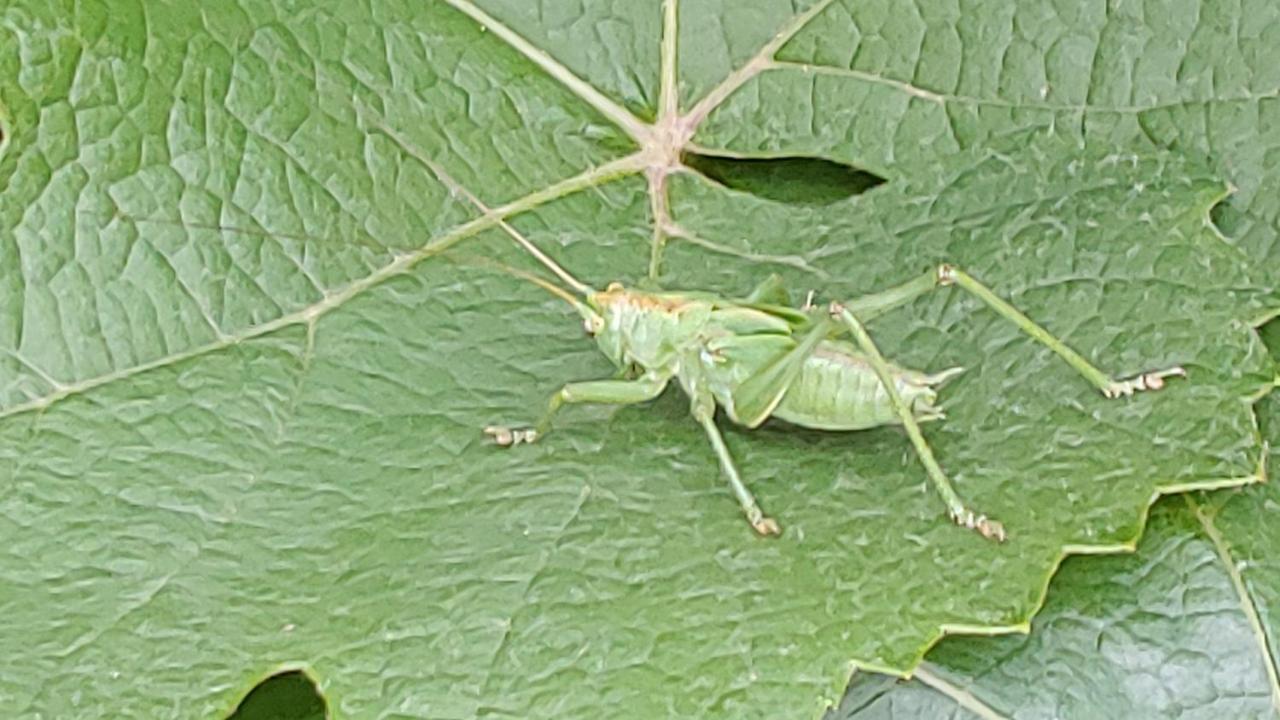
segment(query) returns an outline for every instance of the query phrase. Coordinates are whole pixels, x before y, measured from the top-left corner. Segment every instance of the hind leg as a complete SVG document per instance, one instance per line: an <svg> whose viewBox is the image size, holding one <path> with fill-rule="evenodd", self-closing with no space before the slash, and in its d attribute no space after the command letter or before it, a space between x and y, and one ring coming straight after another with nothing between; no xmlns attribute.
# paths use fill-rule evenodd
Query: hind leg
<svg viewBox="0 0 1280 720"><path fill-rule="evenodd" d="M843 323L853 336L857 344L867 358L885 390L891 407L898 416L912 443L930 479L948 507L950 518L958 524L976 531L986 538L1001 542L1007 538L1002 524L970 509L966 506L939 465L929 445L923 436L916 418L899 393L890 368L863 325L847 307L833 302L830 309L832 316Z"/></svg>

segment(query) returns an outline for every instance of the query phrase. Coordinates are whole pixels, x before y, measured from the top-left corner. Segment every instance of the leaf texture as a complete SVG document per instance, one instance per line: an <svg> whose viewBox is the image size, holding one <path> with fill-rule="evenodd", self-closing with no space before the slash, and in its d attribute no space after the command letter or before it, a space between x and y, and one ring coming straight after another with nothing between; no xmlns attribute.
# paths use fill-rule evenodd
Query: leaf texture
<svg viewBox="0 0 1280 720"><path fill-rule="evenodd" d="M281 669L307 669L339 717L775 717L781 707L814 716L837 699L853 666L906 673L945 631L1002 632L1026 627L1064 553L1131 548L1157 493L1255 482L1262 457L1248 398L1272 382L1274 368L1251 325L1279 306L1273 270L1250 262L1273 218L1262 205L1240 204L1245 240L1225 243L1208 219L1229 188L1215 162L1107 129L1042 127L1055 116L1004 108L989 129L901 85L890 57L869 70L904 111L869 102L858 88L795 91L787 64L849 35L844 3L581 3L450 2L293 5L257 0L216 12L186 3L10 3L0 16L0 187L0 647L22 649L24 661L0 671L0 696L16 715L186 717L228 713L256 681ZM1000 547L949 525L900 432L824 434L773 424L726 438L758 497L788 530L779 542L758 541L745 526L685 401L671 393L645 408L572 408L544 443L503 453L485 444L480 427L531 419L558 384L611 374L563 305L515 279L473 266L476 255L533 267L510 235L527 237L595 286L614 280L741 295L775 271L794 289L842 299L904 281L942 260L960 263L1098 363L1121 375L1181 362L1192 379L1150 396L1112 403L972 300L944 290L871 324L890 358L923 369L969 367L944 393L949 419L927 434L966 499L1005 522L1013 539ZM679 165L680 150L812 155L869 168L889 182L836 204L784 203L730 190ZM931 68L956 57L918 43ZM1137 114L1117 113L1116 128L1141 131Z"/></svg>

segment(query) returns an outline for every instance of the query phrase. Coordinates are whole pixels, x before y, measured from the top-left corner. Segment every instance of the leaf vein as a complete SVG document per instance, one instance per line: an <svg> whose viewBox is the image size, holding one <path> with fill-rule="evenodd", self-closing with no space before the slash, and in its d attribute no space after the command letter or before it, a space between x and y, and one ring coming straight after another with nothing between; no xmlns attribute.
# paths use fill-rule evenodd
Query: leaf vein
<svg viewBox="0 0 1280 720"><path fill-rule="evenodd" d="M798 72L848 78L890 87L918 98L941 105L951 103L1024 110L1038 110L1052 112L1100 112L1120 114L1140 114L1165 109L1222 103L1244 103L1280 98L1280 87L1268 92L1245 94L1231 97L1188 99L1148 104L1114 105L1047 103L1026 102L938 92L908 82L886 77L869 72L831 66L773 60L761 69Z"/></svg>
<svg viewBox="0 0 1280 720"><path fill-rule="evenodd" d="M445 251L454 245L487 229L503 223L506 218L534 208L542 204L638 171L644 161L639 154L633 154L591 169L501 206L458 226L410 253L399 255L391 262L335 292L326 294L321 300L293 312L233 334L223 336L212 342L132 366L64 385L45 395L0 410L0 420L29 412L40 411L64 399L149 371L169 366L229 347L240 342L256 338L295 324L312 322L392 277L405 273L421 261Z"/></svg>
<svg viewBox="0 0 1280 720"><path fill-rule="evenodd" d="M690 137L703 120L741 86L774 63L773 57L779 49L832 4L833 0L821 0L809 9L797 15L786 25L748 61L729 75L719 84L710 90L691 110L685 119Z"/></svg>
<svg viewBox="0 0 1280 720"><path fill-rule="evenodd" d="M1206 535L1211 542L1229 577L1237 595L1241 609L1248 620L1262 657L1262 661L1269 681L1273 708L1280 712L1280 676L1274 655L1257 607L1238 566L1233 558L1229 544L1215 525L1211 513L1189 496L1184 496L1185 501L1199 522Z"/></svg>
<svg viewBox="0 0 1280 720"><path fill-rule="evenodd" d="M580 77L553 57L468 0L442 0L447 4L470 17L534 63L571 92L625 131L641 146L649 142L652 134L650 126Z"/></svg>
<svg viewBox="0 0 1280 720"><path fill-rule="evenodd" d="M984 720L1008 720L1007 718L980 700L970 692L933 673L928 667L928 663L922 663L914 673L914 677L927 686L953 700L961 707L975 714Z"/></svg>

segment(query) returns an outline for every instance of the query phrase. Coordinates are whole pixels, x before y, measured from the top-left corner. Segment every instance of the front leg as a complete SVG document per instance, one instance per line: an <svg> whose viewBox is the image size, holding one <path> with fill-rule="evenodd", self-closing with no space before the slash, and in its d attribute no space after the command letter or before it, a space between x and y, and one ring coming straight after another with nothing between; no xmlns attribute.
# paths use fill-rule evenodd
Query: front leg
<svg viewBox="0 0 1280 720"><path fill-rule="evenodd" d="M648 375L637 380L607 380L572 383L565 385L550 398L547 410L535 426L528 428L511 428L503 426L490 426L483 429L499 446L507 447L525 443L532 443L543 436L550 430L554 417L565 404L589 403L623 405L641 403L655 398L663 392L669 380L668 376Z"/></svg>

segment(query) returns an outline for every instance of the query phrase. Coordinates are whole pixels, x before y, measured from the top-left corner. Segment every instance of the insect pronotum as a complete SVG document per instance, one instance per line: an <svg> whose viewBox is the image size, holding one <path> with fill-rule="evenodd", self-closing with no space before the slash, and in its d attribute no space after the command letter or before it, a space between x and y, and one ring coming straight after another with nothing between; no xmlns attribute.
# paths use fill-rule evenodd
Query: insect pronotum
<svg viewBox="0 0 1280 720"><path fill-rule="evenodd" d="M579 294L580 298L543 278L512 270L572 304L603 353L622 371L634 370L636 377L569 383L552 395L546 412L533 427L490 426L484 430L499 446L513 446L538 440L550 430L554 417L566 403L636 404L656 398L674 378L689 396L693 418L702 426L748 522L760 535L780 535L780 523L765 515L743 480L713 418L718 404L731 421L753 429L772 416L806 428L844 432L900 423L904 427L927 474L946 505L952 521L995 541L1006 540L1003 524L968 507L958 495L921 432L919 423L944 418L935 402L938 389L962 368L952 368L933 374L901 367L885 360L863 323L939 287L955 286L970 293L1037 342L1049 348L1110 399L1161 388L1166 378L1186 375L1181 366L1143 373L1130 379L1116 381L960 268L945 263L906 283L851 300L816 307L810 298L801 309L788 306L780 280L773 276L744 299L726 299L709 292L650 292L626 288L616 281L599 292L578 280L524 238L514 235L521 245Z"/></svg>

